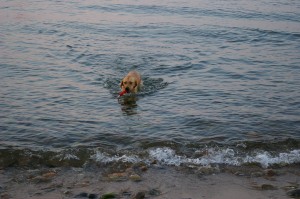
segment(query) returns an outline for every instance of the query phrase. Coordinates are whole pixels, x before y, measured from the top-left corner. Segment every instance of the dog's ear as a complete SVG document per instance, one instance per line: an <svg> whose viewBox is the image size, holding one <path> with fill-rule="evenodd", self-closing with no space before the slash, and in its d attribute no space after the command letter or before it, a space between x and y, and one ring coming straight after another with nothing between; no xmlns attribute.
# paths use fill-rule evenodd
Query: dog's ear
<svg viewBox="0 0 300 199"><path fill-rule="evenodd" d="M135 84L134 88L136 88L138 84L137 85L137 81L135 81Z"/></svg>
<svg viewBox="0 0 300 199"><path fill-rule="evenodd" d="M123 85L123 81L121 81L120 85L121 89Z"/></svg>

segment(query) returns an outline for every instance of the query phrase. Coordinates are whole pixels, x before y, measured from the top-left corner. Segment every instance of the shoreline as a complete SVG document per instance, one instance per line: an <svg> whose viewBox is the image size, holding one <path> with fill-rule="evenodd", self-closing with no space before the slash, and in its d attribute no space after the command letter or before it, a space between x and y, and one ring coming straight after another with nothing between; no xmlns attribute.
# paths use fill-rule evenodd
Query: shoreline
<svg viewBox="0 0 300 199"><path fill-rule="evenodd" d="M1 199L20 198L43 199L52 199L60 198L64 199L75 198L110 198L139 199L143 198L168 199L202 199L249 199L276 198L280 199L299 198L300 178L300 170L298 165L275 169L259 169L255 167L247 168L228 168L218 171L210 167L189 168L161 166L157 165L146 166L142 164L136 164L134 165L107 165L107 167L92 166L85 168L58 167L54 168L31 169L8 167L4 169L0 170L0 193ZM294 190L298 190L298 192L290 193Z"/></svg>

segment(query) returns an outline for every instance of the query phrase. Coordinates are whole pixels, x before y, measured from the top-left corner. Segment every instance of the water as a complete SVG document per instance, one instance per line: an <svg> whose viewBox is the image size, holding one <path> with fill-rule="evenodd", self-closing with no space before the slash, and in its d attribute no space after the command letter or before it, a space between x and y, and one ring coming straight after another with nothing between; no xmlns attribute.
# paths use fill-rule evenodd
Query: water
<svg viewBox="0 0 300 199"><path fill-rule="evenodd" d="M258 163L265 167L282 163L287 164L300 163L300 55L300 2L291 0L224 1L220 0L210 1L205 0L180 2L163 0L139 1L128 0L116 1L55 1L32 0L28 1L0 1L0 120L0 162L2 166L21 164L19 159L29 159L33 165L37 162L49 165L70 165L81 166L88 161L105 162L117 161L128 162L142 161L148 163L155 159L161 163L169 165L194 164L201 165L218 164L241 165L249 163ZM119 84L123 76L130 70L137 70L143 75L144 87L137 96L125 96L118 100Z"/></svg>

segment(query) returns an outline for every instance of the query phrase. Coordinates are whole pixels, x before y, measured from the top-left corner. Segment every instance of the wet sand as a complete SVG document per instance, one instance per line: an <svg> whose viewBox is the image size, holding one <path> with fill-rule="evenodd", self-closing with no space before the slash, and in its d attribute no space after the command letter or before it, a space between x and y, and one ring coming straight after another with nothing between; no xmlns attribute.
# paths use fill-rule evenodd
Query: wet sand
<svg viewBox="0 0 300 199"><path fill-rule="evenodd" d="M288 191L298 189L300 182L300 169L296 167L281 169L254 169L249 172L244 172L239 169L228 169L221 171L210 168L182 169L170 167L150 167L139 165L129 167L126 169L111 168L101 169L97 167L85 168L51 168L33 169L7 168L0 170L0 187L1 199L15 198L20 199L28 198L35 199L80 198L105 198L105 193L107 198L113 198L136 199L140 198L173 199L259 199L268 198L279 199L292 198L288 195Z"/></svg>

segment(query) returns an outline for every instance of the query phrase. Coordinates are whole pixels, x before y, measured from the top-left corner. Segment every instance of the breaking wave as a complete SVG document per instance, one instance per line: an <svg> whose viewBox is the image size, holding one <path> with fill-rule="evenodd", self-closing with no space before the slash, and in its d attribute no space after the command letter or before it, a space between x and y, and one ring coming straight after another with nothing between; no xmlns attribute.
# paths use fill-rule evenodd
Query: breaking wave
<svg viewBox="0 0 300 199"><path fill-rule="evenodd" d="M170 165L179 166L183 164L190 164L197 165L206 166L214 164L223 164L236 166L240 166L246 164L250 164L254 163L259 164L263 167L266 168L272 165L285 165L289 164L300 163L300 150L293 150L289 152L280 153L276 155L272 155L271 153L266 151L260 152L253 152L253 154L241 156L238 152L233 149L228 148L220 150L212 149L207 150L206 154L201 157L193 158L186 157L185 155L179 155L173 150L169 148L157 148L149 151L150 157L155 159L162 164Z"/></svg>
<svg viewBox="0 0 300 199"><path fill-rule="evenodd" d="M282 142L263 144L258 145L252 142L232 145L223 145L213 144L209 146L205 145L196 147L178 146L170 146L163 144L159 146L150 146L143 148L138 148L127 150L113 150L105 148L85 147L79 147L53 151L49 150L35 150L15 148L8 148L0 149L0 168L15 166L24 166L37 167L42 166L57 167L64 166L81 167L92 164L103 165L114 163L120 164L127 163L133 164L138 163L143 163L149 165L154 163L163 166L186 166L190 167L197 166L233 166L256 165L265 168L276 166L282 167L295 164L300 164L300 153L299 142L295 140L287 140Z"/></svg>

